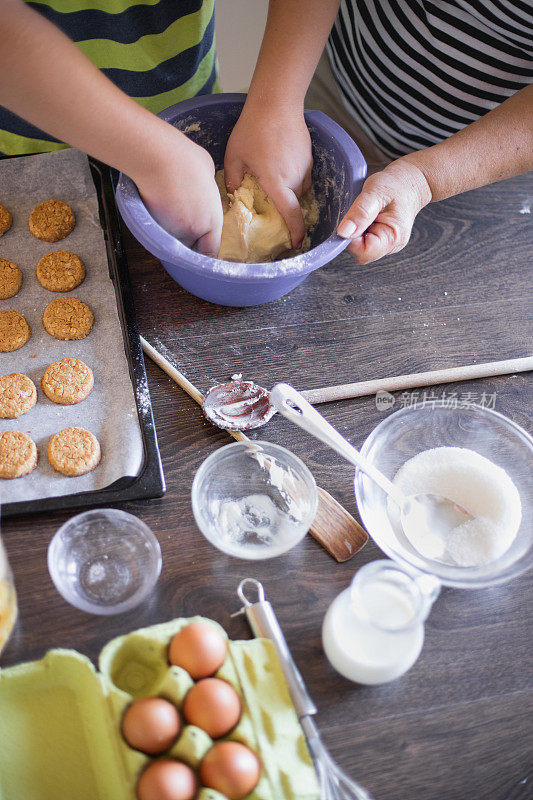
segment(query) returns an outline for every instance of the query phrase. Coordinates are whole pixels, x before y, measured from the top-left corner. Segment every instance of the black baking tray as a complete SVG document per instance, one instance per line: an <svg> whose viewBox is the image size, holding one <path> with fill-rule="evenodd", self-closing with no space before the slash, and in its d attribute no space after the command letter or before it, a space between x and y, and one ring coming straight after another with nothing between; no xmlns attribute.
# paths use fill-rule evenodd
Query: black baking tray
<svg viewBox="0 0 533 800"><path fill-rule="evenodd" d="M54 497L46 497L29 501L8 502L1 506L1 513L3 517L53 510L115 504L129 500L159 497L165 493L166 487L158 445L149 392L141 343L136 318L127 262L122 241L118 212L115 204L113 187L118 175L106 165L89 158L92 175L96 186L99 204L100 220L106 243L109 271L115 290L118 311L123 333L123 341L135 398L143 443L143 463L137 476L121 478L103 489Z"/></svg>

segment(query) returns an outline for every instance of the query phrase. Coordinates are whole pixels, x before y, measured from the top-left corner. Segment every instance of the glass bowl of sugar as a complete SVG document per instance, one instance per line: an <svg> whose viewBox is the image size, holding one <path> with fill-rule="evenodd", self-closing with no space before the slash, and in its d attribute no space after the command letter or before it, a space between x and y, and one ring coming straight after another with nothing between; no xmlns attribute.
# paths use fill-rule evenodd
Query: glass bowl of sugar
<svg viewBox="0 0 533 800"><path fill-rule="evenodd" d="M448 534L442 545L442 555L434 559L426 558L413 547L402 530L397 509L378 486L359 470L355 474L355 493L361 518L369 534L384 553L401 564L436 576L443 585L465 588L479 588L507 582L533 566L533 438L519 426L498 412L479 406L453 407L445 400L406 407L388 416L373 430L364 443L361 453L407 494L430 492L448 497L468 511L474 518Z"/></svg>

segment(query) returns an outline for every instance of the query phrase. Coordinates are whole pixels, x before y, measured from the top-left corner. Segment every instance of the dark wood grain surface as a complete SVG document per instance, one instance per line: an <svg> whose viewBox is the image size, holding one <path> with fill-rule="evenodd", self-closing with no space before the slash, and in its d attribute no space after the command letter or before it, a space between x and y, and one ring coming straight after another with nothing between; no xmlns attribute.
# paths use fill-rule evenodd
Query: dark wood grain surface
<svg viewBox="0 0 533 800"><path fill-rule="evenodd" d="M204 614L220 622L233 638L250 636L244 619L229 617L239 606L235 591L240 578L253 575L263 581L319 712L317 722L335 759L379 800L522 800L533 797L532 572L504 586L478 591L443 590L427 622L425 644L420 659L406 676L381 687L359 687L339 677L326 662L321 648L320 625L330 602L348 583L357 567L382 555L372 541L352 560L339 565L310 537L283 557L260 563L246 563L218 553L203 538L194 524L189 497L193 475L206 456L231 439L205 422L198 407L152 363L146 363L168 490L163 499L130 503L123 508L141 517L157 534L163 550L163 571L156 589L147 602L133 612L108 619L86 615L67 605L55 591L46 569L46 549L52 534L69 515L60 513L9 520L2 528L19 595L20 618L14 635L1 660L4 665L41 657L49 647L72 647L95 659L108 639L125 631L181 615ZM526 175L429 207L419 215L410 245L398 255L361 268L346 254L313 274L288 296L263 307L240 309L218 307L196 299L179 288L151 256L126 234L139 326L146 338L163 351L203 390L239 371L267 386L284 379L300 389L530 354L532 347L532 299L533 218L525 210L533 198L533 177ZM262 436L288 447L304 459L321 485L356 516L357 511L352 488L352 469L335 454L276 415ZM531 422L531 376L525 374L435 388L438 397L443 391L495 395L495 408L529 430ZM326 417L358 447L383 417L372 397L323 405Z"/></svg>

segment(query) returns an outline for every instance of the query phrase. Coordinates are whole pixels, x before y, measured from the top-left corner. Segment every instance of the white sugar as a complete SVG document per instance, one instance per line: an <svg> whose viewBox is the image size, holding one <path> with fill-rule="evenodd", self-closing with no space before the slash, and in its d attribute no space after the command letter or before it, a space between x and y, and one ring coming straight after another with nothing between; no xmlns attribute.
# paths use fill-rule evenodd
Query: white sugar
<svg viewBox="0 0 533 800"><path fill-rule="evenodd" d="M485 565L499 558L512 545L521 523L521 503L518 490L506 471L490 460L471 450L457 447L440 447L421 452L404 464L394 478L394 483L407 495L426 492L444 495L466 509L475 518L451 530L445 541L445 551L441 560L449 564L467 567ZM390 514L398 520L398 513Z"/></svg>

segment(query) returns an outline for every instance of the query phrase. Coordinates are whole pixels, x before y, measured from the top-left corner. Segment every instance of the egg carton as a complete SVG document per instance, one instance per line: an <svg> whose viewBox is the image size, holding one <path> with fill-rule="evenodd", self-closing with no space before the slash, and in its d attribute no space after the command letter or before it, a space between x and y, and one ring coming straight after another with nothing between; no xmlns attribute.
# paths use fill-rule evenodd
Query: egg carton
<svg viewBox="0 0 533 800"><path fill-rule="evenodd" d="M165 697L180 707L193 680L184 669L168 664L167 652L169 641L185 625L196 620L212 624L227 638L225 631L215 622L201 617L181 618L135 631L112 640L103 649L99 658L99 673L86 657L73 650L52 649L40 660L0 670L0 800L134 800L136 783L140 773L153 759L129 747L121 735L120 726L124 711L133 699L149 696ZM224 738L242 742L258 754L261 764L260 780L246 800L318 800L319 791L315 770L273 644L264 638L246 641L228 641L227 657L215 676L230 682L243 703L239 724ZM176 742L164 756L177 758L196 769L213 742L206 732L192 725L185 725ZM228 800L220 793L202 786L195 800Z"/></svg>

